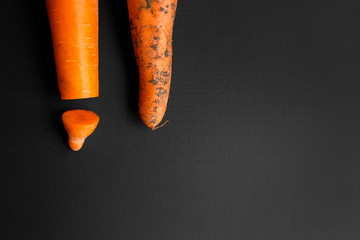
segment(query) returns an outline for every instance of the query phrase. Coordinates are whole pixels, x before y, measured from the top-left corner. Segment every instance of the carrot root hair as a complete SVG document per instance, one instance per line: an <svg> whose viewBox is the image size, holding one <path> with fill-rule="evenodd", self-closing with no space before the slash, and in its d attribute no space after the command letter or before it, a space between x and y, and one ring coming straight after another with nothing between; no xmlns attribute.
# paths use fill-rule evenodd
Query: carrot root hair
<svg viewBox="0 0 360 240"><path fill-rule="evenodd" d="M155 130L161 128L170 121L168 120L167 119L164 123L153 128L150 130Z"/></svg>

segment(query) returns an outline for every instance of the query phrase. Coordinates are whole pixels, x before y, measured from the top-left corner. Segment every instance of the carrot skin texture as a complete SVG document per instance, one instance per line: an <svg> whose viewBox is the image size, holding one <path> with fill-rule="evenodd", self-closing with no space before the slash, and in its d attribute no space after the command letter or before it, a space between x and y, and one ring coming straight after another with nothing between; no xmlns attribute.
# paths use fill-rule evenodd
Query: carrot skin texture
<svg viewBox="0 0 360 240"><path fill-rule="evenodd" d="M97 126L100 119L98 115L91 111L85 110L78 109L74 110L69 110L62 114L62 118L64 127L67 132L69 137L68 142L70 147L73 151L77 151L81 149L84 143L86 138L93 133Z"/></svg>
<svg viewBox="0 0 360 240"><path fill-rule="evenodd" d="M172 43L173 27L177 4L177 0L127 0L129 15L130 26L136 60L138 66L140 82L139 83L139 113L141 118L145 125L154 130L161 121L166 111L170 88L172 67Z"/></svg>
<svg viewBox="0 0 360 240"><path fill-rule="evenodd" d="M62 99L78 99L98 97L99 95L98 64L99 60L98 51L98 0L46 0L48 14L52 36L58 83L59 90Z"/></svg>

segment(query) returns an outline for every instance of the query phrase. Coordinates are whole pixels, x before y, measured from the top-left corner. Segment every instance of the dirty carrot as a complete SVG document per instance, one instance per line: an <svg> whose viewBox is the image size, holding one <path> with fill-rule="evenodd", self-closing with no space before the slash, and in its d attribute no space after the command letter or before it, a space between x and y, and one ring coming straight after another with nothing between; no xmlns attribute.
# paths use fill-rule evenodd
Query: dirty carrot
<svg viewBox="0 0 360 240"><path fill-rule="evenodd" d="M81 149L83 145L86 138L93 133L98 124L99 120L98 115L91 111L85 110L78 109L74 110L69 110L62 114L62 118L64 127L68 134L68 142L72 150L77 151Z"/></svg>
<svg viewBox="0 0 360 240"><path fill-rule="evenodd" d="M161 121L166 111L169 94L172 68L172 43L173 27L177 4L177 0L127 0L131 32L136 60L138 66L140 82L139 85L139 113L142 120L146 125L152 129L156 129L156 127Z"/></svg>
<svg viewBox="0 0 360 240"><path fill-rule="evenodd" d="M48 14L52 36L58 84L62 99L81 99L85 98L98 97L99 93L98 68L98 0L46 0Z"/></svg>

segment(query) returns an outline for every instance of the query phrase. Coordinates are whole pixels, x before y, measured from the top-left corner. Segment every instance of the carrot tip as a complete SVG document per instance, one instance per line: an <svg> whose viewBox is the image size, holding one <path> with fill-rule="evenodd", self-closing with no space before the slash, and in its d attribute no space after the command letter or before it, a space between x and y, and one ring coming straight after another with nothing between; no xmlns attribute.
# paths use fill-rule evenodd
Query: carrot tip
<svg viewBox="0 0 360 240"><path fill-rule="evenodd" d="M99 121L99 117L95 113L91 111L77 109L75 110L69 110L65 112L62 116L63 123L66 131L67 131L69 137L68 141L69 145L72 150L77 151L81 149L83 145L86 138L91 135L97 126Z"/></svg>
<svg viewBox="0 0 360 240"><path fill-rule="evenodd" d="M72 136L69 136L68 142L70 147L73 151L79 151L82 147L85 141L85 139L83 138L76 138Z"/></svg>

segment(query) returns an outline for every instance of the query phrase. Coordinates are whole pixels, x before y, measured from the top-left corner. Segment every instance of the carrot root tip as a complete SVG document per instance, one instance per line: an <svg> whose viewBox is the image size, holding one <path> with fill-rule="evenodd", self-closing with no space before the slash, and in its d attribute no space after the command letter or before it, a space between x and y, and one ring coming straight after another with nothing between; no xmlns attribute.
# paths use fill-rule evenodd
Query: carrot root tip
<svg viewBox="0 0 360 240"><path fill-rule="evenodd" d="M70 135L69 136L68 142L70 147L73 151L79 151L82 147L85 141L85 139L83 138L77 138Z"/></svg>

